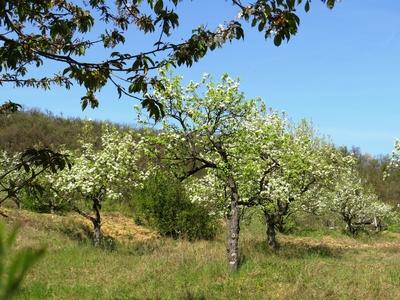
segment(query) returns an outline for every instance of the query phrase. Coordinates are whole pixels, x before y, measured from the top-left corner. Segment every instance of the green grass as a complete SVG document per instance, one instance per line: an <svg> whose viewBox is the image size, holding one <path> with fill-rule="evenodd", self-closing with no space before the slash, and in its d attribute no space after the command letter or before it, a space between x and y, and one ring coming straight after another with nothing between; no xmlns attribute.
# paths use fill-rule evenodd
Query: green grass
<svg viewBox="0 0 400 300"><path fill-rule="evenodd" d="M192 243L161 238L143 241L133 241L124 245L118 244L114 251L93 248L89 243L73 240L61 232L39 223L39 216L37 221L32 220L21 227L18 242L19 247L46 245L47 251L45 258L40 261L29 274L17 299L398 299L400 294L400 235L393 233L386 233L373 237L364 237L354 240L337 232L316 233L286 236L279 235L282 246L278 252L271 252L264 244L264 228L256 221L242 228L241 243L242 262L239 272L233 275L226 272L225 239L222 232L216 241L200 241Z"/></svg>

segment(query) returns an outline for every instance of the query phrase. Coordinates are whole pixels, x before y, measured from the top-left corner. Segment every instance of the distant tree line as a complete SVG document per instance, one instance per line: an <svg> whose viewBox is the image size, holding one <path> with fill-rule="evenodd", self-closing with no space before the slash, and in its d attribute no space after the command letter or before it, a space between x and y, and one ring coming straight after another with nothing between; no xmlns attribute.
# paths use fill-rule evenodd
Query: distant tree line
<svg viewBox="0 0 400 300"><path fill-rule="evenodd" d="M29 109L11 114L5 118L0 118L0 149L12 153L21 152L30 147L34 146L56 148L63 146L71 150L77 150L80 146L78 137L83 131L85 121L79 118L65 117L61 115L56 115L48 111L44 112L37 109ZM94 142L97 147L100 142L101 124L105 122L93 121L90 132L85 132L88 136L89 140ZM118 124L113 125L121 129L128 126L123 126Z"/></svg>
<svg viewBox="0 0 400 300"><path fill-rule="evenodd" d="M373 156L369 154L361 152L360 148L354 146L350 149L343 147L340 149L346 154L353 154L357 159L357 167L361 176L364 180L364 184L375 191L380 198L385 202L392 205L396 205L400 204L400 171L392 171L394 176L386 177L384 180L384 174L387 170L390 164L391 159L389 154L385 155Z"/></svg>

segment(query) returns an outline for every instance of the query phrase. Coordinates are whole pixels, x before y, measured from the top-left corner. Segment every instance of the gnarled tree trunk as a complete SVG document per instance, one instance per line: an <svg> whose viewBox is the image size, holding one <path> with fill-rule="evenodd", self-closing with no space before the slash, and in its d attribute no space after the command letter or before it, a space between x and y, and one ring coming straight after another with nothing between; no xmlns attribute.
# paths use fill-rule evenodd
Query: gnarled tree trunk
<svg viewBox="0 0 400 300"><path fill-rule="evenodd" d="M267 243L270 248L274 250L278 249L279 247L279 245L276 238L275 223L274 217L269 215L268 213L264 211L264 215L265 219L266 227Z"/></svg>
<svg viewBox="0 0 400 300"><path fill-rule="evenodd" d="M93 242L96 247L100 245L101 240L102 236L101 231L101 224L100 220L95 220L97 219L93 218L92 221L94 227Z"/></svg>
<svg viewBox="0 0 400 300"><path fill-rule="evenodd" d="M105 195L105 189L102 187L98 192L87 196L92 202L92 208L94 212L94 216L92 216L79 209L78 207L74 206L74 210L81 215L92 222L94 231L93 232L93 242L95 247L99 246L102 238L101 227L101 216L100 212L101 208L101 202L102 202Z"/></svg>
<svg viewBox="0 0 400 300"><path fill-rule="evenodd" d="M350 217L346 217L345 219L346 225L346 229L348 233L349 234L353 237L355 237L357 234L357 228L352 222L352 218Z"/></svg>
<svg viewBox="0 0 400 300"><path fill-rule="evenodd" d="M100 192L92 198L93 204L93 209L95 213L95 217L92 217L91 220L93 224L94 228L94 234L93 238L94 244L95 246L99 246L102 237L101 230L101 217L100 212L101 206L101 202L104 195L102 190L100 190Z"/></svg>

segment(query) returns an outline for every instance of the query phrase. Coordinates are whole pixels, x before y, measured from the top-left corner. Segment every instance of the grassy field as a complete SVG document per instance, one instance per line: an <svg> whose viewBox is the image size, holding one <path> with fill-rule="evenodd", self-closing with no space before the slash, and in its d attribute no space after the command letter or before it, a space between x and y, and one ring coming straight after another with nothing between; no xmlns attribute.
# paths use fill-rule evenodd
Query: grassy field
<svg viewBox="0 0 400 300"><path fill-rule="evenodd" d="M355 240L336 232L311 232L300 235L278 235L282 248L274 253L267 249L264 242L264 230L257 221L243 227L241 240L242 263L239 273L231 275L226 272L224 236L222 232L216 241L200 241L191 243L158 237L155 233L137 226L128 218L116 215L108 215L105 219L105 232L116 239L117 243L110 243L109 249L95 249L85 239L85 231L77 217L60 217L23 212L9 211L9 226L17 222L21 223L17 247L38 247L44 245L47 249L46 256L36 265L25 280L18 299L305 299L400 299L400 234L386 232L372 237L364 236Z"/></svg>

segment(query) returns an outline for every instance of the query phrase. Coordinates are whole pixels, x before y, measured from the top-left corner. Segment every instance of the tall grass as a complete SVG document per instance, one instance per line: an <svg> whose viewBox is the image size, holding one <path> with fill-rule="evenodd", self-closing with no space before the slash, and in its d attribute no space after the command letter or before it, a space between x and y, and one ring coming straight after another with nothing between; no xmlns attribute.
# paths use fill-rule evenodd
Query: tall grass
<svg viewBox="0 0 400 300"><path fill-rule="evenodd" d="M161 238L118 244L115 250L95 249L89 243L76 241L49 226L39 226L32 220L21 228L19 246L47 245L47 256L30 272L17 299L398 299L400 292L400 235L385 233L377 239L363 239L355 240L336 232L330 235L287 236L279 235L282 246L279 251L273 252L268 249L264 241L264 227L256 220L243 227L241 239L242 262L238 273L233 275L226 272L225 238L222 232L215 241L201 241L191 242Z"/></svg>

